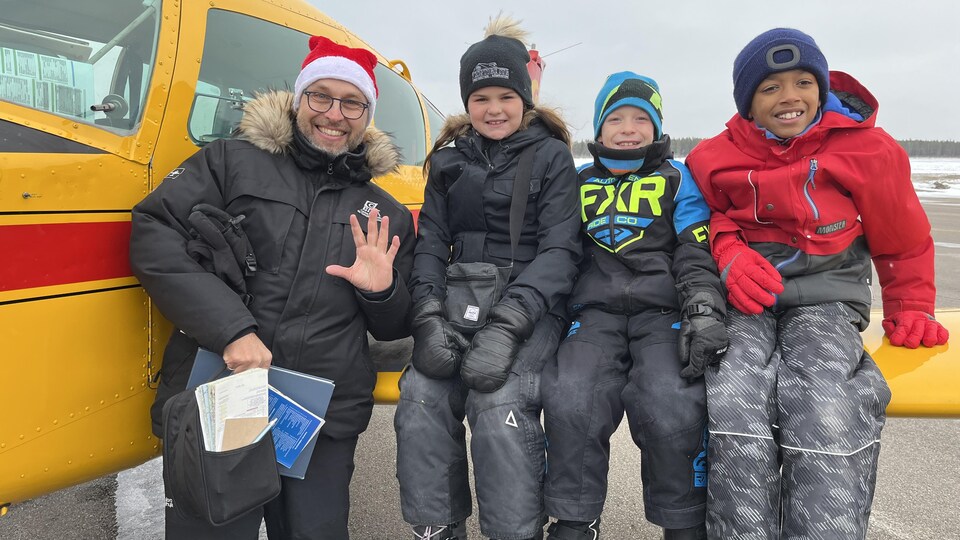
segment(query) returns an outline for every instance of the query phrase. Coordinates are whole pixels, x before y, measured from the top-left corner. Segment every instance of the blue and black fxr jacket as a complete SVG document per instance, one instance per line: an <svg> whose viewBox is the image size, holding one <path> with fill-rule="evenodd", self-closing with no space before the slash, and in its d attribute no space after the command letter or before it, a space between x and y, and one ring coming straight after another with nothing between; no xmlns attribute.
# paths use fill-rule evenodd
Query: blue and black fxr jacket
<svg viewBox="0 0 960 540"><path fill-rule="evenodd" d="M590 144L594 162L579 168L579 187L584 261L570 301L571 312L593 306L609 312L631 314L651 308L681 309L687 307L688 300L698 291L708 292L713 301L711 307L721 315L725 314L725 303L717 270L708 246L710 212L691 174L684 164L672 159L669 136L665 136L641 150L644 155L639 169L619 176L612 174L601 162L598 152L604 155L622 153Z"/></svg>

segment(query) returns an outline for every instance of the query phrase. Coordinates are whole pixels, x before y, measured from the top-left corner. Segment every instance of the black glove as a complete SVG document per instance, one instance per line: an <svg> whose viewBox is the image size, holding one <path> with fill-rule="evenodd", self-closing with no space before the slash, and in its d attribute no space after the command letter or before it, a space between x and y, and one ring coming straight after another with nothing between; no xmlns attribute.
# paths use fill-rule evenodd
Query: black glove
<svg viewBox="0 0 960 540"><path fill-rule="evenodd" d="M413 365L418 371L431 378L440 379L450 378L459 370L463 351L469 346L469 341L453 328L443 317L441 302L435 298L427 298L417 303L413 308L411 325L414 342L412 361Z"/></svg>
<svg viewBox="0 0 960 540"><path fill-rule="evenodd" d="M464 357L461 369L462 380L467 387L482 392L492 392L503 386L518 352L520 344L532 334L535 323L525 314L513 307L505 304L497 304L491 308L487 324L474 335L471 346Z"/></svg>
<svg viewBox="0 0 960 540"><path fill-rule="evenodd" d="M687 307L685 314L681 322L678 348L681 361L687 365L681 370L681 376L690 379L702 376L707 366L718 364L728 346L728 338L725 324L709 306L695 304Z"/></svg>

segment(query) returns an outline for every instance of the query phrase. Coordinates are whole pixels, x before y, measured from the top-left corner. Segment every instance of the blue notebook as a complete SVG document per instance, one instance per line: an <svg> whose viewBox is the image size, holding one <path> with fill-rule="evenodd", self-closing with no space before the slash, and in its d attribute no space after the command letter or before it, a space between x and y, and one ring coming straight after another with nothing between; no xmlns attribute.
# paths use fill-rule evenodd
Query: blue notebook
<svg viewBox="0 0 960 540"><path fill-rule="evenodd" d="M272 386L268 386L268 392L269 414L273 437L277 462L284 467L289 468L293 467L299 457L316 437L323 424L324 420L307 409L296 401L290 398Z"/></svg>
<svg viewBox="0 0 960 540"><path fill-rule="evenodd" d="M271 365L268 375L268 383L282 393L322 419L326 412L336 384L330 380ZM221 356L201 348L197 353L193 368L188 379L187 389L192 389L211 380L229 375L230 371L225 369L225 363ZM314 435L297 458L289 468L278 463L280 475L303 479L318 436Z"/></svg>

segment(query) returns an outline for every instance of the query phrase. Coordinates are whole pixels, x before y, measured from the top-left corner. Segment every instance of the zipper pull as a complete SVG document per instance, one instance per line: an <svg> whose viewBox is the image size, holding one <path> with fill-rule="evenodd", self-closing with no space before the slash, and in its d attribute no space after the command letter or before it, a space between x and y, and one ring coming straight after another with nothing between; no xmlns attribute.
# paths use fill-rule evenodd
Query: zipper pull
<svg viewBox="0 0 960 540"><path fill-rule="evenodd" d="M816 188L814 178L815 174L818 169L818 160L815 158L810 159L808 181L815 190Z"/></svg>

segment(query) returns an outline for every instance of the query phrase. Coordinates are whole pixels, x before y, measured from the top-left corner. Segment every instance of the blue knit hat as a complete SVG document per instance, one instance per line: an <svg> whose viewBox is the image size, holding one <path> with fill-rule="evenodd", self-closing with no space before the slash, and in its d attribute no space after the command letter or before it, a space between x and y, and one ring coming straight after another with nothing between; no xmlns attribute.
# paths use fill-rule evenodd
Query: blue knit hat
<svg viewBox="0 0 960 540"><path fill-rule="evenodd" d="M826 97L829 90L829 73L827 61L812 37L798 30L786 28L776 28L760 34L747 44L736 58L733 71L734 97L738 112L743 118L749 118L753 97L759 84L771 74L796 69L801 69L812 73L818 81L821 107L826 101Z"/></svg>
<svg viewBox="0 0 960 540"><path fill-rule="evenodd" d="M639 75L630 71L623 71L608 76L596 99L594 121L595 138L599 137L603 123L611 112L624 105L631 105L642 109L648 113L654 125L655 131L655 140L659 140L662 136L662 100L657 83L653 79Z"/></svg>

